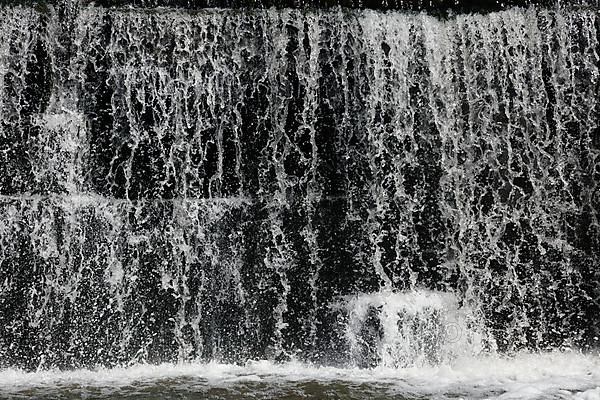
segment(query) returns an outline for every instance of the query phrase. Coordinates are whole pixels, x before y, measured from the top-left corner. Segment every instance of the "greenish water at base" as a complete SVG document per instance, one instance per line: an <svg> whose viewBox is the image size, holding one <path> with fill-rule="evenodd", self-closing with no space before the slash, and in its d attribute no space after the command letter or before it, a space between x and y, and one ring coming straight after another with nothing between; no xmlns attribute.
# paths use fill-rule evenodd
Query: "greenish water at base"
<svg viewBox="0 0 600 400"><path fill-rule="evenodd" d="M191 379L169 379L152 382L139 382L133 385L121 387L117 389L108 387L83 387L78 385L49 388L45 387L31 388L8 393L0 394L0 398L17 399L63 399L67 400L84 399L124 399L147 400L181 399L198 400L222 400L267 399L296 400L302 399L385 400L391 399L406 400L431 398L431 396L404 393L398 393L391 384L366 383L354 384L346 382L319 382L313 381L293 383L289 382L273 383L249 382L242 384L237 384L227 387L212 387L205 382ZM467 393L436 394L435 398L453 399L473 397ZM491 391L482 396L478 394L477 398L485 398L498 395L502 393Z"/></svg>

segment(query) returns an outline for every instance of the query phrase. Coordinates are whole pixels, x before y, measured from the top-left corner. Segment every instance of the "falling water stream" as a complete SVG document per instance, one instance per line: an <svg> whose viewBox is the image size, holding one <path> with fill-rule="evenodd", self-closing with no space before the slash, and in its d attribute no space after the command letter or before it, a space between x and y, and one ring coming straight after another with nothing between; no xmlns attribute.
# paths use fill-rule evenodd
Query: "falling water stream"
<svg viewBox="0 0 600 400"><path fill-rule="evenodd" d="M192 391L217 398L331 396L331 390L347 398L421 397L566 396L600 396L600 273L600 15L597 8L512 8L493 13L434 16L424 13L351 9L239 9L111 8L89 5L64 10L53 6L0 6L0 395L71 398L113 396L121 390L144 399Z"/></svg>

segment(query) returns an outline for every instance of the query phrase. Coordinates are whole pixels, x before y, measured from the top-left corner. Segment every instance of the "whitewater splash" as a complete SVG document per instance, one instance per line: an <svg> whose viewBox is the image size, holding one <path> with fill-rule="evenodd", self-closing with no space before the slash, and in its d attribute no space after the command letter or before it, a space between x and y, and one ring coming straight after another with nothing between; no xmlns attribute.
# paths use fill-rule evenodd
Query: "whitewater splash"
<svg viewBox="0 0 600 400"><path fill-rule="evenodd" d="M395 292L388 290L380 292L349 297L339 305L347 316L346 327L346 337L348 341L353 365L361 366L378 366L397 368L414 367L450 363L459 357L477 355L486 350L492 350L485 325L478 321L474 312L466 307L459 307L458 300L452 293L418 290L407 292Z"/></svg>
<svg viewBox="0 0 600 400"><path fill-rule="evenodd" d="M124 399L197 398L241 399L250 397L259 399L278 398L298 399L303 398L323 399L335 393L347 399L383 398L490 399L564 399L597 400L600 396L600 358L573 353L523 354L509 358L490 356L475 358L464 357L447 366L396 369L381 367L374 369L349 369L313 366L296 362L277 364L267 361L250 362L243 366L218 364L140 365L125 368L92 370L79 370L67 372L50 371L30 373L14 370L0 371L0 396L33 397L41 399L90 397L99 399L119 397Z"/></svg>

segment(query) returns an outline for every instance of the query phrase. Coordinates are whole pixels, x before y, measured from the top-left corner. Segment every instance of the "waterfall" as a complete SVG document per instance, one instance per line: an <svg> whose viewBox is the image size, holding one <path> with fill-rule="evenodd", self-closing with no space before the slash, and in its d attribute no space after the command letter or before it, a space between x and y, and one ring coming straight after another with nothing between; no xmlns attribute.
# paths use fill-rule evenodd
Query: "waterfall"
<svg viewBox="0 0 600 400"><path fill-rule="evenodd" d="M0 6L0 367L50 368L209 360L239 363L251 359L297 359L331 365L357 364L357 333L369 328L368 308L388 311L373 317L412 329L399 313L424 293L439 302L427 311L428 319L445 320L439 309L461 316L460 333L476 332L478 351L598 347L600 302L600 20L597 8L513 8L493 13L434 16L423 13L350 9L237 9L113 8L85 5L65 13L56 7ZM412 357L387 333L382 340L395 346L386 364L397 365ZM425 358L438 362L454 351Z"/></svg>

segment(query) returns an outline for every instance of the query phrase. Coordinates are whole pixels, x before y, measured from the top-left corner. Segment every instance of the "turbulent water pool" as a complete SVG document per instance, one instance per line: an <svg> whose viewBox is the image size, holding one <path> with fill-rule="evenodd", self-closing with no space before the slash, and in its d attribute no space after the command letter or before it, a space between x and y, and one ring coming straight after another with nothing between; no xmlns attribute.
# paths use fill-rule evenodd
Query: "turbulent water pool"
<svg viewBox="0 0 600 400"><path fill-rule="evenodd" d="M249 362L244 366L211 363L207 364L188 364L138 365L126 368L90 370L29 372L15 370L0 371L0 398L81 399L249 399L301 399L305 398L324 399L456 399L460 398L479 399L487 398L508 399L600 399L600 357L572 352L555 352L542 354L521 353L509 358L493 356L460 359L447 366L394 369L389 368L355 369L319 367L293 362L278 364L266 361Z"/></svg>

